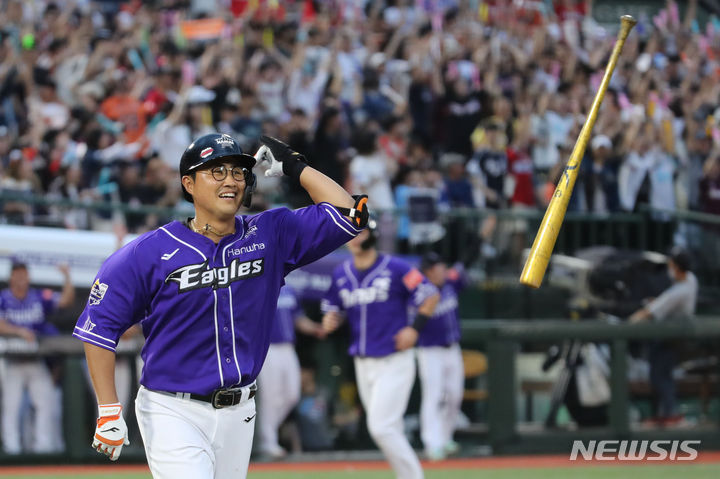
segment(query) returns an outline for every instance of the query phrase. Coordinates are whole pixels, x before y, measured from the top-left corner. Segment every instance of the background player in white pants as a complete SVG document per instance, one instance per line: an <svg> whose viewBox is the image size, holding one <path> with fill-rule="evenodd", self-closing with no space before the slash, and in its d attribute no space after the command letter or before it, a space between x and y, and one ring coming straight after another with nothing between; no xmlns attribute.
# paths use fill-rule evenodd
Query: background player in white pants
<svg viewBox="0 0 720 479"><path fill-rule="evenodd" d="M44 358L36 359L4 359L4 375L2 383L2 441L5 452L9 454L18 454L22 452L20 416L24 392L27 388L35 413L33 428L33 452L46 453L62 450L62 434L60 430L60 402L56 393L52 376ZM67 265L58 266L64 277L63 293L30 288L29 274L25 264L16 263L11 266L9 288L0 292L0 335L21 337L32 343L38 336L58 333L54 325L46 321L46 315L56 309L70 306L74 300L74 290Z"/></svg>
<svg viewBox="0 0 720 479"><path fill-rule="evenodd" d="M415 378L415 357L413 347L418 339L418 332L429 319L439 299L436 288L429 283L416 268L399 259L379 253L375 248L375 233L366 229L347 245L354 258L338 266L333 275L332 284L322 304L324 314L323 325L329 332L338 328L342 312L346 313L350 326L352 339L349 352L354 358L359 395L366 412L368 429L371 436L390 463L399 479L419 479L424 476L419 460L404 434L403 418ZM411 323L408 313L409 306L417 307L416 319Z"/></svg>
<svg viewBox="0 0 720 479"><path fill-rule="evenodd" d="M440 290L441 298L432 316L420 334L417 345L419 372L422 388L421 419L421 436L427 457L432 460L440 460L458 451L459 447L453 440L453 434L461 406L464 387L464 369L461 351L459 344L460 332L458 310L458 293L464 287L465 283L461 264L449 270L446 265L436 253L428 253L422 258L421 269L424 275Z"/></svg>
<svg viewBox="0 0 720 479"><path fill-rule="evenodd" d="M293 289L286 285L281 288L267 355L258 379L259 392L258 399L258 422L259 448L262 454L275 458L281 458L287 453L278 443L278 430L285 419L299 401L301 393L301 370L295 347L295 328L305 334L323 338L327 335L322 326L304 315Z"/></svg>

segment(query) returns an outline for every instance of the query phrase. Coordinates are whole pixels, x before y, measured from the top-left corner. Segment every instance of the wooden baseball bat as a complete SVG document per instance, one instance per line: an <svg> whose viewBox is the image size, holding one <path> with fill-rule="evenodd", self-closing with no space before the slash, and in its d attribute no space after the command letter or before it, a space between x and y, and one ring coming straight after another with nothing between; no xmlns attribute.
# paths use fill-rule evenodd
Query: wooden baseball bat
<svg viewBox="0 0 720 479"><path fill-rule="evenodd" d="M520 279L520 283L538 288L541 284L563 221L587 144L599 110L626 39L631 30L637 22L632 16L625 15L621 16L621 26L601 83L595 97L584 125L579 135L572 152L546 211L524 266Z"/></svg>

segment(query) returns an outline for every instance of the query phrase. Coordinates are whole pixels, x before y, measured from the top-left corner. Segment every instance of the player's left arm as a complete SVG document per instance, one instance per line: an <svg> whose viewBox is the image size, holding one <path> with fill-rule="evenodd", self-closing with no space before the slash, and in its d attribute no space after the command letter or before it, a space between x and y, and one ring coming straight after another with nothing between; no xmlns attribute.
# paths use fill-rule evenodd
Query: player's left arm
<svg viewBox="0 0 720 479"><path fill-rule="evenodd" d="M70 306L73 304L75 297L75 290L71 280L70 271L69 265L65 264L58 265L58 269L62 274L64 278L63 288L57 306L60 308L65 308Z"/></svg>
<svg viewBox="0 0 720 479"><path fill-rule="evenodd" d="M351 209L356 203L352 196L333 180L322 173L308 165L304 156L293 150L286 144L272 137L264 136L260 139L264 145L256 155L259 161L270 161L271 168L266 172L266 176L276 176L285 175L297 179L307 192L315 204L326 202L343 209ZM263 148L267 148L266 153L263 153ZM345 215L351 220L350 216Z"/></svg>
<svg viewBox="0 0 720 479"><path fill-rule="evenodd" d="M353 206L355 202L353 198L339 185L333 180L314 168L309 167L305 167L299 177L300 183L310 196L314 203L326 202L338 207L349 208Z"/></svg>

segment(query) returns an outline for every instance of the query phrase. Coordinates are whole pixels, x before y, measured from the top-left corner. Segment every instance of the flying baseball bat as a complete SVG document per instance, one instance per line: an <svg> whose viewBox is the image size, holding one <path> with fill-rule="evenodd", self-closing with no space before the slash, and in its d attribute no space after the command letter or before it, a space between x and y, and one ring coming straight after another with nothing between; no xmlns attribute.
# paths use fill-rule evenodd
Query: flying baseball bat
<svg viewBox="0 0 720 479"><path fill-rule="evenodd" d="M544 216L523 269L520 279L520 283L538 288L541 284L563 221L587 144L599 110L626 39L631 30L637 22L632 16L624 15L621 18L621 26L611 55L602 80L591 107L585 123L579 135L572 152Z"/></svg>

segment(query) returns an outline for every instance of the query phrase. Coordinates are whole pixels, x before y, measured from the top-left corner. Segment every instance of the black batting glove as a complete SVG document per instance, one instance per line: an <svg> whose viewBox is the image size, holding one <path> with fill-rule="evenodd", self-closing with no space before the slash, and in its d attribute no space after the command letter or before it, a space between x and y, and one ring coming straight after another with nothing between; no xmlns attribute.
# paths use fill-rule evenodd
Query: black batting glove
<svg viewBox="0 0 720 479"><path fill-rule="evenodd" d="M260 139L262 143L268 147L275 160L282 163L282 172L286 175L299 180L300 175L303 169L308 166L306 159L303 155L293 150L285 143L273 137L263 135Z"/></svg>

